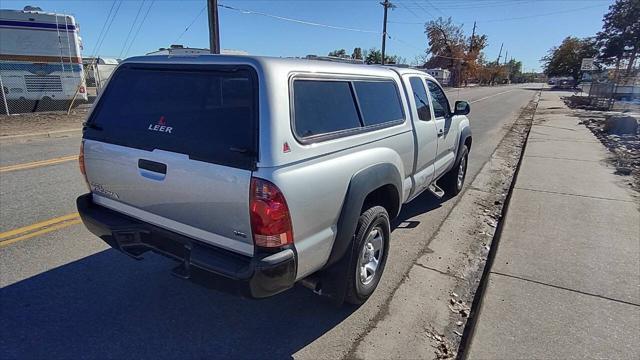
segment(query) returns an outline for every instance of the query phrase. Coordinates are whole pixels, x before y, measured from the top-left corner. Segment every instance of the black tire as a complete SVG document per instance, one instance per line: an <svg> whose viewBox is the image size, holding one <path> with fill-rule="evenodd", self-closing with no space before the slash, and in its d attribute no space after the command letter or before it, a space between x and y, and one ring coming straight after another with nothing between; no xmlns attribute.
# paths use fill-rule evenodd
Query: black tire
<svg viewBox="0 0 640 360"><path fill-rule="evenodd" d="M355 237L351 263L347 272L347 290L345 298L346 302L356 305L362 304L369 298L376 288L379 282L385 267L389 249L390 229L390 223L389 216L385 208L381 206L374 206L363 212L359 218ZM377 258L377 264L374 272L365 271L366 276L362 276L361 269L365 264L360 262L361 257L363 261L368 258L366 266L373 263L371 257ZM379 234L382 239L382 243L379 249L367 246L378 241L376 235L370 237L371 234Z"/></svg>
<svg viewBox="0 0 640 360"><path fill-rule="evenodd" d="M466 177L468 160L468 149L466 145L463 145L461 149L460 148L461 153L459 158L451 170L448 171L441 179L440 184L441 188L446 192L444 193L453 197L457 195L462 191ZM462 177L460 182L459 180L459 174L462 167Z"/></svg>

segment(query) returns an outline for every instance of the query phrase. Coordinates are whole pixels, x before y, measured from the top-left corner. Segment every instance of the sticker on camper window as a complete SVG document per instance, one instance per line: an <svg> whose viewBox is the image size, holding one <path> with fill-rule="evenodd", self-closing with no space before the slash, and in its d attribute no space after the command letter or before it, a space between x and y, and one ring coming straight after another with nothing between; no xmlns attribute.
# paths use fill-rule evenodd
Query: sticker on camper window
<svg viewBox="0 0 640 360"><path fill-rule="evenodd" d="M166 122L166 120L164 116L160 116L159 120L158 120L157 124L150 124L148 128L148 130L161 132L166 133L172 133L172 127L168 126Z"/></svg>

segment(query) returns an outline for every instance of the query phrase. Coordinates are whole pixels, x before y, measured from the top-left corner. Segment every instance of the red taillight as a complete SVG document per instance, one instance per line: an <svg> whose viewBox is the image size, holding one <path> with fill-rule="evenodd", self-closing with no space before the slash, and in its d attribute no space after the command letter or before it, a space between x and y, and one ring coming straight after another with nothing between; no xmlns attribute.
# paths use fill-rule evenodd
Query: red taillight
<svg viewBox="0 0 640 360"><path fill-rule="evenodd" d="M84 94L86 90L84 86L80 86L79 89L79 93Z"/></svg>
<svg viewBox="0 0 640 360"><path fill-rule="evenodd" d="M260 247L279 247L293 243L293 234L289 210L282 192L273 184L268 181L257 178L251 178L250 209L250 213L254 244Z"/></svg>
<svg viewBox="0 0 640 360"><path fill-rule="evenodd" d="M85 168L84 147L84 141L82 141L80 146L79 157L78 155L79 164L79 168L82 175L88 188L90 189L89 183L87 177Z"/></svg>

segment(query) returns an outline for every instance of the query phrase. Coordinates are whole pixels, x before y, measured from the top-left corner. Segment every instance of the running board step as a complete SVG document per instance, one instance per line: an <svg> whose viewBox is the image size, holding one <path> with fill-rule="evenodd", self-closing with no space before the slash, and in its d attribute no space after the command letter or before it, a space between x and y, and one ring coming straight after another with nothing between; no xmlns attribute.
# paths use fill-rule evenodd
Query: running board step
<svg viewBox="0 0 640 360"><path fill-rule="evenodd" d="M444 190L439 187L436 183L432 183L429 187L430 192L439 199L441 199L445 194Z"/></svg>

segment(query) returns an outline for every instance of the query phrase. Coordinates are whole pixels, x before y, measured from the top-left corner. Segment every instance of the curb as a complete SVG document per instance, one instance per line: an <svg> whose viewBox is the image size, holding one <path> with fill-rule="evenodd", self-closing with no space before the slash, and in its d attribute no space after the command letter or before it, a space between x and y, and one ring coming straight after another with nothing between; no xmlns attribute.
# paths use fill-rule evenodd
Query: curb
<svg viewBox="0 0 640 360"><path fill-rule="evenodd" d="M82 131L82 128L75 128L77 129L60 130L48 132L23 134L16 135L0 136L0 141L7 140L17 139L30 138L42 138L53 137L57 135L62 135L69 134Z"/></svg>
<svg viewBox="0 0 640 360"><path fill-rule="evenodd" d="M480 315L482 305L488 282L489 275L495 259L502 233L505 221L507 216L512 195L522 163L529 138L531 129L536 116L541 94L541 92L536 102L534 112L532 115L532 121L531 126L528 130L522 148L504 204L491 244L485 265L481 275L480 282L474 296L470 311L469 320L465 327L456 358L458 360L466 360L474 335L478 319Z"/></svg>

